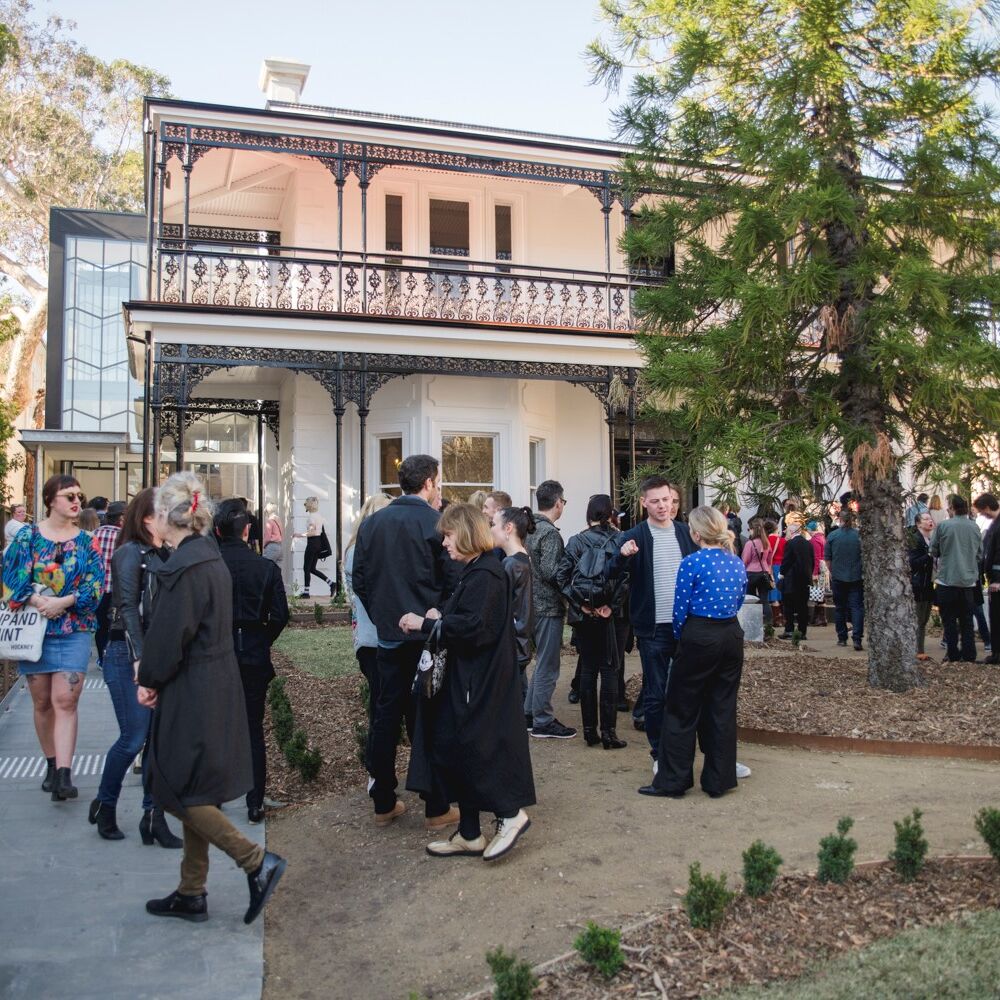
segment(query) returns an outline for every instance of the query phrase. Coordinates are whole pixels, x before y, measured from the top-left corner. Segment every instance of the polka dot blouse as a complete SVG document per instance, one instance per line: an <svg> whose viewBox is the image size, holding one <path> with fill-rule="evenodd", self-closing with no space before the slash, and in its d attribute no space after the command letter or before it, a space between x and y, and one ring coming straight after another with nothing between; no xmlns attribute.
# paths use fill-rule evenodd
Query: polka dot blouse
<svg viewBox="0 0 1000 1000"><path fill-rule="evenodd" d="M746 570L741 558L720 549L706 548L687 556L681 561L676 583L673 611L673 625L675 637L680 638L684 622L690 615L715 619L728 619L736 616L744 601L747 583Z"/></svg>

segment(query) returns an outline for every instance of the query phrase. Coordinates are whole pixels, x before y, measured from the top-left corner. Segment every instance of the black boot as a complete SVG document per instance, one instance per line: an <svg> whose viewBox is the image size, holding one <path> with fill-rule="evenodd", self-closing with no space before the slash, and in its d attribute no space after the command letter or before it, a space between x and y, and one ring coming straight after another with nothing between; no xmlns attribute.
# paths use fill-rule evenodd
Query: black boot
<svg viewBox="0 0 1000 1000"><path fill-rule="evenodd" d="M76 798L78 795L78 789L72 784L70 767L57 768L52 789L51 796L52 801L62 801L67 799Z"/></svg>
<svg viewBox="0 0 1000 1000"><path fill-rule="evenodd" d="M596 728L584 727L583 730L583 735L587 746L595 746L601 743L601 740L597 733Z"/></svg>
<svg viewBox="0 0 1000 1000"><path fill-rule="evenodd" d="M163 810L155 807L150 810L145 810L138 829L144 846L150 846L157 842L162 848L173 849L180 849L183 845L183 841L172 833L167 825Z"/></svg>
<svg viewBox="0 0 1000 1000"><path fill-rule="evenodd" d="M107 806L95 798L90 804L88 815L89 823L97 825L97 831L102 838L108 840L121 840L125 839L124 835L117 825L116 818L116 808Z"/></svg>
<svg viewBox="0 0 1000 1000"><path fill-rule="evenodd" d="M45 777L41 786L43 792L51 793L53 789L56 769L56 761L54 757L46 758L47 765Z"/></svg>
<svg viewBox="0 0 1000 1000"><path fill-rule="evenodd" d="M286 860L277 855L270 852L265 852L264 858L259 868L247 876L250 897L249 906L244 918L246 924L252 923L259 914L276 887L287 865Z"/></svg>
<svg viewBox="0 0 1000 1000"><path fill-rule="evenodd" d="M187 896L174 892L162 899L147 900L146 909L148 913L158 916L176 917L193 922L205 922L208 918L206 895Z"/></svg>
<svg viewBox="0 0 1000 1000"><path fill-rule="evenodd" d="M615 730L612 729L601 733L601 742L605 750L615 749L620 749L627 746L627 742L618 738Z"/></svg>

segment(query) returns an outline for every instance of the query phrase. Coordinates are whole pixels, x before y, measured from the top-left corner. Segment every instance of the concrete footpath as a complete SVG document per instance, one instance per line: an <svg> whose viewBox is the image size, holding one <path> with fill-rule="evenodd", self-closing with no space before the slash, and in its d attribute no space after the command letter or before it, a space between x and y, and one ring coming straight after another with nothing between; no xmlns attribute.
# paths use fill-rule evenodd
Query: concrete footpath
<svg viewBox="0 0 1000 1000"><path fill-rule="evenodd" d="M0 942L0 997L20 1000L185 998L200 995L218 1000L245 1000L260 997L263 971L263 918L248 928L242 920L248 901L246 877L226 856L212 848L209 881L209 922L199 924L150 917L144 910L145 899L166 895L176 888L181 851L143 846L137 830L141 815L140 777L129 772L119 803L118 822L127 839L116 843L102 840L87 820L88 805L96 795L105 754L118 733L111 701L98 669L92 664L80 703L80 729L73 771L80 798L57 804L39 789L46 768L34 730L30 695L20 680L0 713ZM251 839L263 843L264 826L248 826L242 802L225 807L229 818ZM180 824L171 818L171 828L180 835Z"/></svg>

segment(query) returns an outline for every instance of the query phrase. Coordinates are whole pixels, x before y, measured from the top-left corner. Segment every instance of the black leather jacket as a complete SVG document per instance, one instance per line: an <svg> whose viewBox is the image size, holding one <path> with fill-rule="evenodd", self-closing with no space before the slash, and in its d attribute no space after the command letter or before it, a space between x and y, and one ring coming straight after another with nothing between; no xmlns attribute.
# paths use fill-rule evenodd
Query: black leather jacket
<svg viewBox="0 0 1000 1000"><path fill-rule="evenodd" d="M112 558L112 595L110 617L110 640L124 640L128 642L132 659L141 659L143 646L143 634L150 617L155 585L155 578L150 571L162 565L166 558L166 552L151 545L146 545L136 541L128 541L117 547Z"/></svg>
<svg viewBox="0 0 1000 1000"><path fill-rule="evenodd" d="M516 639L518 667L523 672L531 660L531 644L534 628L534 619L532 593L532 569L529 557L525 554L517 554L503 558L503 565L511 584L511 600Z"/></svg>
<svg viewBox="0 0 1000 1000"><path fill-rule="evenodd" d="M574 624L595 617L582 611L583 598L574 589L574 572L585 550L590 549L605 550L607 554L607 563L610 567L621 545L621 532L609 525L594 525L571 537L567 543L556 574L557 583L568 604L567 623ZM610 604L615 615L620 615L628 590L626 577L614 577L609 573L607 579Z"/></svg>

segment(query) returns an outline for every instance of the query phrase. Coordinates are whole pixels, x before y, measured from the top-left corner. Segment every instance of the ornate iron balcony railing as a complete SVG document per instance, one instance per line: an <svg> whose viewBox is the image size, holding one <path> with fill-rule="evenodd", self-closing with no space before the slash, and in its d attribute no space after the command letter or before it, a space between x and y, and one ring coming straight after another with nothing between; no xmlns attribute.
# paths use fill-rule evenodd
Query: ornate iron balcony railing
<svg viewBox="0 0 1000 1000"><path fill-rule="evenodd" d="M221 308L263 309L408 318L415 321L450 321L628 332L633 328L632 300L635 287L651 282L628 275L532 267L457 259L439 260L398 255L370 254L268 247L268 255L184 245L179 241L165 240L155 250L153 297L155 301Z"/></svg>

